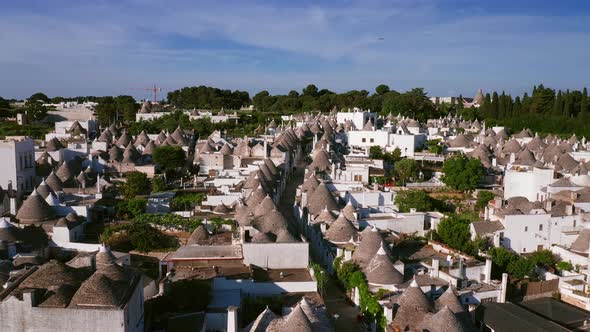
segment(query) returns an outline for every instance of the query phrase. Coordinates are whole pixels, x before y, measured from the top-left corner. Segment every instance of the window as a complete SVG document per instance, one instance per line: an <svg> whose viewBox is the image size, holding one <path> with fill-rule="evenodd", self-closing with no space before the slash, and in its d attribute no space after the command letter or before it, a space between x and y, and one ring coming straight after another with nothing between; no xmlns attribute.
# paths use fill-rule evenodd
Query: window
<svg viewBox="0 0 590 332"><path fill-rule="evenodd" d="M528 232L528 226L525 226L524 231L527 232Z"/></svg>
<svg viewBox="0 0 590 332"><path fill-rule="evenodd" d="M542 231L543 229L543 224L539 224L539 231Z"/></svg>
<svg viewBox="0 0 590 332"><path fill-rule="evenodd" d="M372 138L370 138L370 143L373 143L374 141L374 139Z"/></svg>
<svg viewBox="0 0 590 332"><path fill-rule="evenodd" d="M362 138L362 142L365 143L366 142L366 138Z"/></svg>
<svg viewBox="0 0 590 332"><path fill-rule="evenodd" d="M354 175L354 181L362 182L362 175Z"/></svg>

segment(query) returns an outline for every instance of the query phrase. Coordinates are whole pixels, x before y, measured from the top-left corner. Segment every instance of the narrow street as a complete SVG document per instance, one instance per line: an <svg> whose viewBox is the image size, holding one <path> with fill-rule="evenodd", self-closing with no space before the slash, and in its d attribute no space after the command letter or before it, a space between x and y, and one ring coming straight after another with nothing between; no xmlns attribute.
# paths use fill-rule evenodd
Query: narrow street
<svg viewBox="0 0 590 332"><path fill-rule="evenodd" d="M335 320L335 331L350 331L357 332L367 331L365 325L358 321L359 310L350 304L346 297L345 293L339 288L334 279L330 278L325 286L324 299L328 314ZM287 185L279 203L279 207L281 211L287 219L292 225L296 225L297 223L293 213L293 204L295 200L296 192L299 185L303 183L306 163L301 161L297 163L296 171Z"/></svg>

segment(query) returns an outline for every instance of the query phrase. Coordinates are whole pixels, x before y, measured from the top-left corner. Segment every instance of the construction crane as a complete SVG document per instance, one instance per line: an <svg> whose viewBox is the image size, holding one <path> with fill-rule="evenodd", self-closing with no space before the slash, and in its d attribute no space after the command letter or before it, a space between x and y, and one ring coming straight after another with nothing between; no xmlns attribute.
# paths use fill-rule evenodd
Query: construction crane
<svg viewBox="0 0 590 332"><path fill-rule="evenodd" d="M152 93L153 93L153 103L157 103L158 101L158 92L161 92L162 90L163 89L154 84L154 86L150 88L135 88L131 90L140 91L148 91Z"/></svg>

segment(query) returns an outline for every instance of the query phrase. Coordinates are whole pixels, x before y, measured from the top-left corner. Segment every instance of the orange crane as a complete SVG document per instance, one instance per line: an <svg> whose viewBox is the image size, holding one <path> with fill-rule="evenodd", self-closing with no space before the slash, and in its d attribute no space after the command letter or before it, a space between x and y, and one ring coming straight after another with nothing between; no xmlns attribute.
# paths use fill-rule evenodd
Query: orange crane
<svg viewBox="0 0 590 332"><path fill-rule="evenodd" d="M150 88L135 88L131 90L133 90L140 91L138 90L144 91L148 91L152 93L153 93L153 103L157 103L158 101L158 92L162 92L162 88L158 87L155 83L154 86Z"/></svg>

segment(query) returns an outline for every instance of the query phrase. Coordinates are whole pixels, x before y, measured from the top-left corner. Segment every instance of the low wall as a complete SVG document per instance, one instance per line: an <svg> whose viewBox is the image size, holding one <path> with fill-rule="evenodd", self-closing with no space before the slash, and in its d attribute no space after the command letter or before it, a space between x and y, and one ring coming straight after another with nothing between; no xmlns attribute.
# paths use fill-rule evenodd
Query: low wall
<svg viewBox="0 0 590 332"><path fill-rule="evenodd" d="M274 269L286 269L307 268L309 264L309 243L305 242L299 242L295 243L246 243L242 244L243 256L244 265L252 264L260 267Z"/></svg>
<svg viewBox="0 0 590 332"><path fill-rule="evenodd" d="M256 282L252 280L236 279L227 279L222 277L213 279L213 291L230 290L240 289L243 294L258 296L265 296L278 295L286 293L313 292L317 291L317 281L293 282Z"/></svg>
<svg viewBox="0 0 590 332"><path fill-rule="evenodd" d="M560 256L561 260L568 262L569 262L573 265L580 265L580 266L589 264L588 263L588 257L572 252L560 246L555 245L550 248L553 253Z"/></svg>

